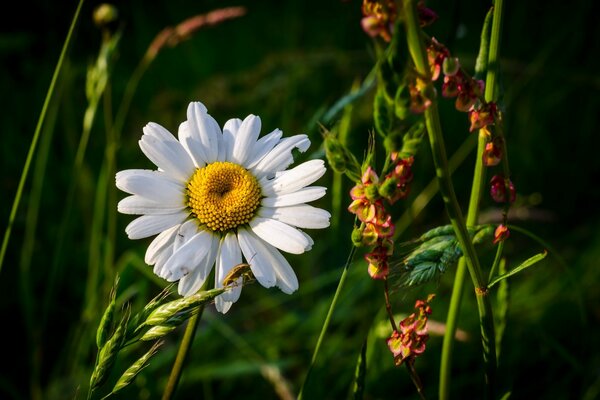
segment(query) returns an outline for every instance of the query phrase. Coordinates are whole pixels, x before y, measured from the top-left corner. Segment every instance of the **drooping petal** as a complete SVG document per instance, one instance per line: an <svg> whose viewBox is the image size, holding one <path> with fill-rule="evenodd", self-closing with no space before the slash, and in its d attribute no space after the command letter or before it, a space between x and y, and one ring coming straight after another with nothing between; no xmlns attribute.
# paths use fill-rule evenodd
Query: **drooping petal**
<svg viewBox="0 0 600 400"><path fill-rule="evenodd" d="M276 286L280 288L285 294L290 294L297 290L299 286L297 276L287 260L285 258L276 248L267 243L263 243L271 260L271 265L275 272L277 279Z"/></svg>
<svg viewBox="0 0 600 400"><path fill-rule="evenodd" d="M171 203L162 203L137 195L132 195L127 197L126 197L119 202L117 206L118 211L124 214L132 214L137 215L150 214L154 215L165 214L171 214L183 211L186 207L180 199L171 199Z"/></svg>
<svg viewBox="0 0 600 400"><path fill-rule="evenodd" d="M195 169L194 163L185 149L177 140L161 140L151 135L143 135L139 142L139 146L147 157L159 168L169 175L175 178L181 182L186 182L192 175Z"/></svg>
<svg viewBox="0 0 600 400"><path fill-rule="evenodd" d="M261 122L260 118L254 115L249 115L244 119L236 133L231 156L231 161L239 165L244 165L249 156L252 156L254 148L260 132L261 126Z"/></svg>
<svg viewBox="0 0 600 400"><path fill-rule="evenodd" d="M297 148L302 152L306 151L310 145L310 141L306 135L302 134L283 139L254 167L251 170L258 179L271 174L283 170L293 163L292 149Z"/></svg>
<svg viewBox="0 0 600 400"><path fill-rule="evenodd" d="M282 131L279 129L275 129L275 130L266 135L261 138L256 142L252 156L246 161L245 167L248 169L252 169L257 163L261 161L264 156L270 152L279 142L282 136Z"/></svg>
<svg viewBox="0 0 600 400"><path fill-rule="evenodd" d="M212 243L212 234L205 231L200 231L177 249L174 249L173 255L169 258L165 264L164 269L166 273L164 278L169 282L173 282L179 280L204 264L203 260L210 251ZM205 279L209 271L195 271L201 274L201 278Z"/></svg>
<svg viewBox="0 0 600 400"><path fill-rule="evenodd" d="M326 171L323 160L316 159L305 162L292 169L276 173L274 179L261 178L261 186L263 190L263 195L268 196L279 194L285 194L294 192L311 184L324 175Z"/></svg>
<svg viewBox="0 0 600 400"><path fill-rule="evenodd" d="M173 243L169 243L163 250L161 250L158 254L154 265L153 272L159 277L164 279L164 276L166 272L164 268L166 261L170 258L173 253Z"/></svg>
<svg viewBox="0 0 600 400"><path fill-rule="evenodd" d="M265 207L282 207L296 205L316 200L324 196L326 192L326 188L324 187L312 186L310 187L303 188L295 192L276 196L263 198L261 201L261 205Z"/></svg>
<svg viewBox="0 0 600 400"><path fill-rule="evenodd" d="M160 233L149 245L145 254L144 260L146 264L151 265L155 264L158 258L161 254L167 247L172 246L174 241L174 237L176 233L179 228L179 225L176 225Z"/></svg>
<svg viewBox="0 0 600 400"><path fill-rule="evenodd" d="M188 217L189 212L179 212L174 214L158 215L144 215L137 218L130 222L125 229L129 239L139 239L152 236L183 222Z"/></svg>
<svg viewBox="0 0 600 400"><path fill-rule="evenodd" d="M331 216L328 211L305 204L301 204L301 205L271 208L272 207L261 207L259 210L257 215L261 217L274 219L287 224L300 228L315 229L327 228L330 224L329 220Z"/></svg>
<svg viewBox="0 0 600 400"><path fill-rule="evenodd" d="M184 203L185 184L174 179L163 172L158 171L135 169L131 169L122 171L116 173L116 186L121 190L128 193L138 195L162 203L171 203L177 199Z"/></svg>
<svg viewBox="0 0 600 400"><path fill-rule="evenodd" d="M261 239L256 236L251 230L245 229L238 229L238 238L239 244L245 259L250 266L254 276L259 283L264 287L269 288L275 285L277 281L277 277L274 270L270 266L268 257L264 249L264 245Z"/></svg>
<svg viewBox="0 0 600 400"><path fill-rule="evenodd" d="M196 132L189 128L189 121L185 121L180 124L178 131L178 136L179 140L190 156L194 162L196 168L202 168L206 163L206 156L205 151L199 139L192 134Z"/></svg>
<svg viewBox="0 0 600 400"><path fill-rule="evenodd" d="M208 114L205 106L199 102L192 102L188 107L187 114L188 122L192 137L197 138L200 142L204 150L204 161L211 163L218 160L220 142L222 135L220 128L218 124L213 117Z"/></svg>
<svg viewBox="0 0 600 400"><path fill-rule="evenodd" d="M215 267L215 288L219 288L223 287L223 281L231 269L242 262L242 252L235 233L229 232L221 242L221 246ZM236 285L235 289L221 294L216 298L228 302L235 302L240 296L240 290L234 290L240 288L241 290L241 285ZM237 283L241 283L242 278L240 276Z"/></svg>
<svg viewBox="0 0 600 400"><path fill-rule="evenodd" d="M219 239L217 236L210 234L210 240L209 249L206 255L193 271L192 271L187 275L181 278L178 284L178 293L185 297L189 296L197 292L205 282L215 261L219 246Z"/></svg>
<svg viewBox="0 0 600 400"><path fill-rule="evenodd" d="M268 243L281 250L294 254L301 254L310 248L311 244L303 234L297 229L279 221L267 218L255 217L249 224L253 232L262 239Z"/></svg>

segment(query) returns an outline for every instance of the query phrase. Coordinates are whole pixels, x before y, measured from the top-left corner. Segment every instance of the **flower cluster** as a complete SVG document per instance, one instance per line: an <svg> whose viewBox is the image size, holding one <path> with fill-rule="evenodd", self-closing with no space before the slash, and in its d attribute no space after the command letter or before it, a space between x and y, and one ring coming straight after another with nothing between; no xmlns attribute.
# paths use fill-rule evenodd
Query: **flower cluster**
<svg viewBox="0 0 600 400"><path fill-rule="evenodd" d="M393 241L394 225L391 220L391 216L385 207L384 200L391 204L398 200L407 196L409 192L408 184L412 179L411 167L413 162L413 158L400 158L397 153L393 153L391 157L393 164L391 170L381 182L376 172L368 165L360 180L351 190L350 195L353 201L348 208L350 212L355 214L361 222L361 226L353 236L353 241L358 245L375 246L372 251L365 255L368 265L369 275L374 279L382 279L387 277L389 271L388 260L393 252Z"/></svg>
<svg viewBox="0 0 600 400"><path fill-rule="evenodd" d="M495 103L491 102L486 102L483 98L484 87L485 85L483 81L474 78L465 73L460 66L460 61L456 58L451 57L449 50L442 44L438 42L435 38L431 38L430 42L427 47L427 53L431 71L431 80L435 81L441 76L442 72L444 76L442 88L442 96L452 98L456 97L455 106L457 110L469 113L470 127L470 131L483 128L494 123L497 116L497 107Z"/></svg>
<svg viewBox="0 0 600 400"><path fill-rule="evenodd" d="M429 337L427 327L428 317L432 312L429 304L436 295L430 294L426 300L417 300L415 304L417 312L413 313L399 323L400 331L396 330L392 333L391 337L387 339L387 344L394 357L395 363L398 367L405 361L409 362L424 352L426 348L426 342Z"/></svg>

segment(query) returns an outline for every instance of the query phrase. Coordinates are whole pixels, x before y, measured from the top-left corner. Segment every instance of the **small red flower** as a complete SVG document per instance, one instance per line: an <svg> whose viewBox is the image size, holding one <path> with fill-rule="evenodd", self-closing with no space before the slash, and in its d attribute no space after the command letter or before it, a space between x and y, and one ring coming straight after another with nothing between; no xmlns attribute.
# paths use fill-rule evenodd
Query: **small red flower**
<svg viewBox="0 0 600 400"><path fill-rule="evenodd" d="M483 164L489 167L498 165L500 162L503 154L502 149L501 141L498 137L494 141L487 143L483 153Z"/></svg>
<svg viewBox="0 0 600 400"><path fill-rule="evenodd" d="M496 104L492 102L482 104L478 109L469 111L469 118L471 125L469 130L472 132L473 130L480 129L495 122L497 110Z"/></svg>
<svg viewBox="0 0 600 400"><path fill-rule="evenodd" d="M500 224L495 230L493 244L496 244L507 239L510 235L510 232L508 228L504 224Z"/></svg>
<svg viewBox="0 0 600 400"><path fill-rule="evenodd" d="M427 47L428 62L431 70L431 80L436 81L439 77L442 70L442 66L445 60L450 54L447 48L440 43L433 37Z"/></svg>
<svg viewBox="0 0 600 400"><path fill-rule="evenodd" d="M389 258L393 253L393 241L389 238L384 239L380 239L377 246L373 250L372 252L366 254L365 258L368 263L368 272L372 279L382 279L386 278L389 272L389 266L388 262Z"/></svg>
<svg viewBox="0 0 600 400"><path fill-rule="evenodd" d="M505 178L501 175L496 175L491 178L490 184L490 194L493 200L499 203L506 203L507 199L506 191L506 187L508 186L510 195L509 196L510 202L513 203L516 198L516 192L515 188L513 184L508 178L505 183Z"/></svg>

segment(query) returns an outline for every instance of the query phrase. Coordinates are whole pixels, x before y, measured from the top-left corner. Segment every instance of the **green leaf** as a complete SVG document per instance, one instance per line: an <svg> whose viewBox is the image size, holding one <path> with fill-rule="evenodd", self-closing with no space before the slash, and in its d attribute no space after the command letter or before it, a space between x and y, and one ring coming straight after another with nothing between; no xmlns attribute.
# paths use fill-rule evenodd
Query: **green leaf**
<svg viewBox="0 0 600 400"><path fill-rule="evenodd" d="M526 260L517 267L506 273L498 276L494 279L489 282L488 287L489 289L497 283L531 266L532 266L542 260L547 256L548 253L545 249L544 252L535 255Z"/></svg>

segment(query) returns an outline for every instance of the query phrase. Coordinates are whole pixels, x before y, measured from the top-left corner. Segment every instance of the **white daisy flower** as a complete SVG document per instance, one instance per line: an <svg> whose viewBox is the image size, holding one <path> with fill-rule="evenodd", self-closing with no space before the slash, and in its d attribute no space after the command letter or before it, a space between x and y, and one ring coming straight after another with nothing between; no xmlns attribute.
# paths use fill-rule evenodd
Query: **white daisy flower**
<svg viewBox="0 0 600 400"><path fill-rule="evenodd" d="M223 280L234 266L239 265L245 259L257 281L266 288L276 286L288 295L298 289L298 280L290 265L280 252L300 254L311 249L314 240L299 228L315 229L328 227L330 215L327 211L304 204L323 197L327 188L310 185L326 172L323 160L310 160L286 171L293 162L292 151L295 147L304 153L311 144L306 134L283 138L281 130L277 129L259 139L261 119L251 114L243 120L231 118L222 129L201 102L193 102L188 106L187 120L179 126L178 140L166 129L155 123L146 124L139 144L143 152L159 169L155 170L131 169L116 173L116 187L132 195L118 202L118 212L141 215L125 228L130 239L140 239L158 234L146 250L145 263L154 266L154 273L170 282L178 281L178 293L184 296L192 295L201 288L215 264L215 287L222 287ZM216 298L216 309L224 314L240 296L242 278L231 289Z"/></svg>

